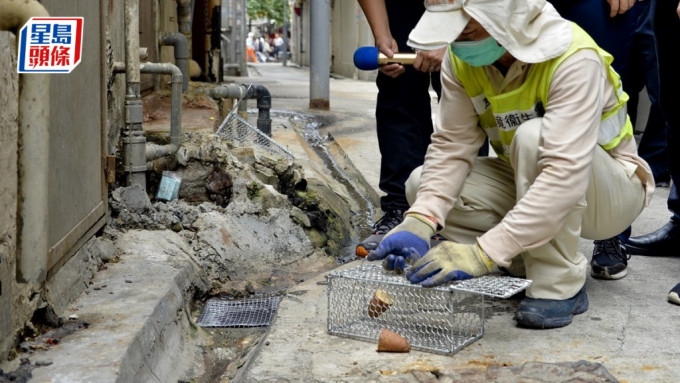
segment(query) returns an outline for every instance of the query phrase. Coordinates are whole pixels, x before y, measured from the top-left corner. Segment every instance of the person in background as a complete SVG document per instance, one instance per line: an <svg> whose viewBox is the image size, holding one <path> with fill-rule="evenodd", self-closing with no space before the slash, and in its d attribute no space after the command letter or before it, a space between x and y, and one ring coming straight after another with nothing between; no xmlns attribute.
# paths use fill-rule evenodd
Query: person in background
<svg viewBox="0 0 680 383"><path fill-rule="evenodd" d="M404 213L409 206L405 194L405 182L412 171L423 163L426 150L433 132L430 87L440 96L440 65L446 49L442 48L434 51L418 51L414 65L389 64L381 67L376 80L378 94L375 113L376 119L378 144L381 155L379 187L384 194L380 200L380 207L384 215L374 223L372 234L360 242L356 248L356 255L364 256L376 248L386 233L402 221ZM388 1L384 0L358 0L374 35L375 45L385 56L392 57L395 53L412 51L406 44L408 35L420 18L425 9L421 0Z"/></svg>
<svg viewBox="0 0 680 383"><path fill-rule="evenodd" d="M253 32L249 32L247 37L246 40L246 60L249 62L258 62L257 55L256 57L255 51L254 38L254 34Z"/></svg>
<svg viewBox="0 0 680 383"><path fill-rule="evenodd" d="M585 285L588 260L578 252L579 236L597 240L612 237L630 225L648 203L655 187L650 168L637 154L632 125L626 111L627 95L622 89L619 75L611 68L612 56L598 46L580 26L561 17L546 0L428 0L426 12L409 36L409 46L422 50L449 47L442 64L442 95L436 119L436 127L422 167L415 170L405 184L410 203L403 222L389 232L367 259L382 260L386 269L405 270L409 281L427 287L487 274L501 267L532 280L514 318L519 326L540 329L567 326L576 314L584 313L589 306ZM498 158L475 158L487 135ZM429 238L438 231L447 240L430 249Z"/></svg>
<svg viewBox="0 0 680 383"><path fill-rule="evenodd" d="M280 60L284 43L283 37L278 33L276 33L274 39L274 55L277 61Z"/></svg>
<svg viewBox="0 0 680 383"><path fill-rule="evenodd" d="M669 153L677 153L680 148L680 116L677 112L679 98L677 93L680 88L680 75L675 57L678 46L677 42L680 37L680 3L675 0L653 0L654 12L654 30L657 42L658 59L660 83L660 92L659 99L662 112L667 123L667 130L666 135ZM680 155L670 155L669 169L672 184L667 202L671 215L670 221L654 232L641 236L629 238L626 244L627 249L631 254L657 256L677 256L680 252L680 198L678 194L677 186L680 181ZM668 292L668 300L673 303L680 304L680 282Z"/></svg>

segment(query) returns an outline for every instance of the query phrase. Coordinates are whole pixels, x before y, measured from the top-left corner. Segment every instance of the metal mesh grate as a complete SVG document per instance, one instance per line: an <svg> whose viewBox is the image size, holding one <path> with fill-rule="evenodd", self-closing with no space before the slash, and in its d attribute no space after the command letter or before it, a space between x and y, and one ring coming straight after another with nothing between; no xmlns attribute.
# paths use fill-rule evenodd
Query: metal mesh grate
<svg viewBox="0 0 680 383"><path fill-rule="evenodd" d="M294 159L294 155L289 151L255 127L239 116L234 108L228 115L219 127L216 134L225 138L231 141L237 146L256 147L267 151L275 155L286 158Z"/></svg>
<svg viewBox="0 0 680 383"><path fill-rule="evenodd" d="M530 286L532 282L531 280L506 276L499 276L485 275L485 276L457 282L450 285L451 289L481 294L499 298L508 298L514 295Z"/></svg>
<svg viewBox="0 0 680 383"><path fill-rule="evenodd" d="M211 298L206 303L198 323L202 327L253 327L268 326L275 313L281 298L277 296L272 297L258 298L234 301Z"/></svg>
<svg viewBox="0 0 680 383"><path fill-rule="evenodd" d="M476 286L469 284L463 289L458 289L455 284L431 288L424 288L419 285L412 284L402 275L398 275L384 271L380 265L372 264L362 264L356 267L334 272L329 275L328 296L328 331L332 334L361 340L376 341L382 328L387 328L398 333L407 338L413 349L446 354L454 353L482 337L484 329L484 296L489 292L471 291ZM477 287L484 286L484 290L493 277L489 277L487 282L477 281ZM519 292L528 285L516 283L514 293ZM497 286L492 290L499 291Z"/></svg>

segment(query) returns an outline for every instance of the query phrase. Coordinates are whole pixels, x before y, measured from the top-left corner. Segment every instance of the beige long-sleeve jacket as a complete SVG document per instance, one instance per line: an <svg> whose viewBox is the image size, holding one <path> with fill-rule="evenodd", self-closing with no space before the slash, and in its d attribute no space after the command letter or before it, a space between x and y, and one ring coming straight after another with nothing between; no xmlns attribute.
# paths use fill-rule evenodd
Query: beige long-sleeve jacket
<svg viewBox="0 0 680 383"><path fill-rule="evenodd" d="M554 74L549 92L549 98L543 121L539 151L539 168L541 172L530 189L505 216L500 223L479 238L480 245L492 259L510 259L522 252L545 244L556 235L568 213L585 194L589 180L593 150L596 144L602 112L614 106L617 101L614 88L607 79L605 69L595 51L586 49L578 51L564 61ZM478 124L478 118L470 98L454 74L450 57L446 55L441 72L442 90L432 142L427 152L416 200L408 211L424 214L435 218L440 225L444 225L446 216L453 207L475 160L478 149L484 141L485 134ZM613 157L637 165L636 172L646 189L646 204L654 189L654 180L647 163L638 156L634 139L624 141L608 153ZM525 79L531 65L515 60L504 77L494 66L486 66L492 85L498 93L511 91L518 88Z"/></svg>

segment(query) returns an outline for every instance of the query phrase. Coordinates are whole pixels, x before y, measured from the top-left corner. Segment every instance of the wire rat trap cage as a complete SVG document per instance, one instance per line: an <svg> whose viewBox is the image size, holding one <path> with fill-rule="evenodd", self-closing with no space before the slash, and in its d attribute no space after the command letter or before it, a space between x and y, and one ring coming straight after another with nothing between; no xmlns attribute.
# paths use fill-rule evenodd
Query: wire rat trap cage
<svg viewBox="0 0 680 383"><path fill-rule="evenodd" d="M489 275L437 287L425 288L411 283L403 276L386 271L378 264L363 263L355 267L333 272L328 277L328 330L330 334L368 341L376 341L382 328L387 328L405 337L413 349L444 354L453 354L482 337L484 330L484 296L507 298L527 288L533 281L519 278Z"/></svg>
<svg viewBox="0 0 680 383"><path fill-rule="evenodd" d="M295 158L291 152L243 118L238 115L238 105L242 102L247 102L247 99L240 99L235 104L231 111L217 129L216 134L230 140L236 147L248 147L255 148L266 151L279 157L286 158L292 160Z"/></svg>

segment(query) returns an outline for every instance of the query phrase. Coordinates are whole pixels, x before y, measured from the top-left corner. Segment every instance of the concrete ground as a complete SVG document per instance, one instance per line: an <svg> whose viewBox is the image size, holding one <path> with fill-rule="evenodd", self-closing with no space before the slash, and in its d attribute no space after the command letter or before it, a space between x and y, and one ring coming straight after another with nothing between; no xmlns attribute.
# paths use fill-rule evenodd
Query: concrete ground
<svg viewBox="0 0 680 383"><path fill-rule="evenodd" d="M377 353L375 343L330 335L327 330L328 299L325 272L298 285L281 300L277 316L233 381L256 382L417 382L612 381L593 373L587 363L572 364L581 360L600 364L620 382L677 382L680 342L675 341L680 307L666 303L666 292L680 280L680 265L672 253L662 257L632 257L627 278L616 281L603 281L587 278L590 309L565 328L541 331L516 328L512 317L520 299L487 299L484 337L450 356L414 350L406 354ZM205 367L194 361L202 356L193 343L202 336L190 314L191 290L201 272L191 258L191 249L174 232L130 231L119 239L120 262L111 262L90 281L84 294L59 315L66 319L74 334L53 339L38 339L24 347L37 351L31 355L31 382L175 382L187 372L200 377ZM290 122L291 116L306 116L321 123L318 136L331 139L326 144L333 161L365 190L364 195L376 205L378 197L379 154L375 131L374 110L377 90L373 81L331 78L330 112L309 111L309 69L277 64L251 64L249 77L228 79L238 83L261 83L272 93L273 138L292 152L300 163L323 173L298 126ZM665 204L669 189L658 189L651 204L632 226L634 234L647 233L664 224L669 217ZM89 255L81 253L66 264L55 278L66 284L76 284ZM20 360L0 364L5 372L17 370ZM590 257L593 243L583 240L579 250ZM355 261L341 267L352 267L359 262Z"/></svg>
<svg viewBox="0 0 680 383"><path fill-rule="evenodd" d="M522 329L515 326L513 315L520 298L500 302L492 300L482 339L450 356L418 351L402 354L377 353L375 343L329 335L327 331L327 294L324 274L301 284L281 302L276 320L243 377L251 382L280 381L328 382L333 381L424 381L422 372L437 371L426 375L430 379L437 376L444 381L484 381L484 372L488 366L519 366L529 362L573 362L584 360L601 364L618 380L624 382L663 382L676 381L680 368L676 360L680 352L680 342L673 341L680 316L680 308L665 301L667 293L680 279L680 264L673 253L664 257L633 256L629 263L628 276L618 281L602 281L588 277L586 284L591 308L565 328L541 331ZM375 130L374 109L377 90L373 82L332 77L330 84L330 112L316 113L332 121L320 130L331 135L343 153L378 194L379 155ZM259 82L265 84L272 94L272 109L309 113L309 73L307 68L284 67L279 64L257 64L250 66L251 77L240 82ZM655 194L651 204L633 224L633 235L645 234L665 224L670 216L666 208L668 188L659 188ZM580 251L590 258L593 246L591 241L581 240ZM274 125L274 139L286 141L286 135Z"/></svg>

